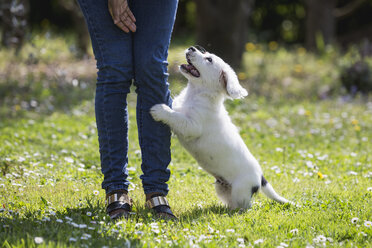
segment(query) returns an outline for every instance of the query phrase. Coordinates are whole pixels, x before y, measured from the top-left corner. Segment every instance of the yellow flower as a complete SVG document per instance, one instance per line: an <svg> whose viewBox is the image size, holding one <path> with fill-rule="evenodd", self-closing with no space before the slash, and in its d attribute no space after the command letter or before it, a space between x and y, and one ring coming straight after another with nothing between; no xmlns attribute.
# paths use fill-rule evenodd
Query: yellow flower
<svg viewBox="0 0 372 248"><path fill-rule="evenodd" d="M305 116L311 116L311 112L308 110L305 111Z"/></svg>
<svg viewBox="0 0 372 248"><path fill-rule="evenodd" d="M238 73L238 76L239 80L243 80L247 79L246 73L242 72Z"/></svg>
<svg viewBox="0 0 372 248"><path fill-rule="evenodd" d="M303 70L303 66L300 64L296 64L294 68L294 71L297 73L301 73Z"/></svg>
<svg viewBox="0 0 372 248"><path fill-rule="evenodd" d="M317 173L319 179L323 179L324 177L322 173L320 172Z"/></svg>
<svg viewBox="0 0 372 248"><path fill-rule="evenodd" d="M15 111L17 111L21 110L21 106L19 105L15 105Z"/></svg>
<svg viewBox="0 0 372 248"><path fill-rule="evenodd" d="M355 128L355 131L359 132L361 129L359 125L355 125L354 130Z"/></svg>
<svg viewBox="0 0 372 248"><path fill-rule="evenodd" d="M297 53L300 55L302 55L306 54L306 49L302 47L301 47L297 49Z"/></svg>
<svg viewBox="0 0 372 248"><path fill-rule="evenodd" d="M358 124L358 120L354 119L350 122L354 125L357 125Z"/></svg>
<svg viewBox="0 0 372 248"><path fill-rule="evenodd" d="M247 51L252 52L250 51L254 51L256 47L255 44L254 44L250 42L248 43L246 43L245 47Z"/></svg>
<svg viewBox="0 0 372 248"><path fill-rule="evenodd" d="M269 42L269 48L271 51L275 51L278 47L278 43L274 41L270 41L272 42Z"/></svg>

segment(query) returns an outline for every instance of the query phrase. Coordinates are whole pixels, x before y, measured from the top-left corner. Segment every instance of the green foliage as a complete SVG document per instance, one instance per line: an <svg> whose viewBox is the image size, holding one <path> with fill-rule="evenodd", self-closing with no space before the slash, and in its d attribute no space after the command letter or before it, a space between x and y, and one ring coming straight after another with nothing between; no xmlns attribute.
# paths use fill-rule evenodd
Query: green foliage
<svg viewBox="0 0 372 248"><path fill-rule="evenodd" d="M39 59L37 64L30 65L19 59L17 73L10 72L0 76L1 97L0 130L0 245L4 247L131 247L250 247L285 247L326 246L335 247L372 247L371 206L372 198L371 177L372 104L357 98L351 101L340 100L334 92L324 100L320 100L318 88L325 84L338 91L338 63L346 63L348 54L343 57L334 49L322 55L309 54L302 48L287 50L272 43L267 45L247 44L247 51L244 57L245 66L239 74L241 80L251 93L245 100L228 101L226 105L233 121L239 127L241 135L251 151L260 162L267 178L280 194L299 205L295 207L273 203L259 193L251 209L243 213L228 210L219 203L214 191L213 178L198 167L194 159L181 147L176 137L172 137L172 156L169 201L180 221L170 222L154 219L150 211L144 208L144 196L139 178L141 158L136 129L135 112L136 95L132 93L128 96L130 117L129 148L130 195L134 200L134 213L128 221L111 223L104 211L104 192L99 188L103 178L100 169L93 101L95 76L94 61L77 61L68 55L57 61L46 58ZM173 47L170 52L170 83L174 95L185 86L185 80L175 72L178 64L185 61L183 51L189 44ZM4 56L0 56L1 72L16 60L5 61ZM20 102L24 101L30 104L31 99L37 102L37 108L25 108ZM64 69L64 76L56 77L51 68ZM45 107L50 96L59 101L52 101L53 111ZM58 81L59 90L53 90L53 81ZM87 87L80 87L83 81L87 82Z"/></svg>

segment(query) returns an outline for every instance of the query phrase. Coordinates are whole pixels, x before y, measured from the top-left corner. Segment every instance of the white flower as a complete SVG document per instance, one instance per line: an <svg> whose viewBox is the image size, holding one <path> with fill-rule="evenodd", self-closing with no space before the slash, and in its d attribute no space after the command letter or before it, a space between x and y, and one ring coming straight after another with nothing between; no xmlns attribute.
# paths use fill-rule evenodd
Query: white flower
<svg viewBox="0 0 372 248"><path fill-rule="evenodd" d="M70 239L69 237L69 241L72 242L76 242L78 240L76 239L71 237Z"/></svg>
<svg viewBox="0 0 372 248"><path fill-rule="evenodd" d="M242 243L244 243L244 239L242 238L237 238L237 242Z"/></svg>
<svg viewBox="0 0 372 248"><path fill-rule="evenodd" d="M297 235L298 233L298 229L294 229L289 232L292 234Z"/></svg>
<svg viewBox="0 0 372 248"><path fill-rule="evenodd" d="M264 240L263 239L259 239L255 241L254 240L254 244L259 244L264 242Z"/></svg>
<svg viewBox="0 0 372 248"><path fill-rule="evenodd" d="M87 212L86 215L88 216L92 216L92 213L91 212Z"/></svg>
<svg viewBox="0 0 372 248"><path fill-rule="evenodd" d="M292 183L296 183L300 182L300 178L299 180L297 177L292 180L294 182Z"/></svg>
<svg viewBox="0 0 372 248"><path fill-rule="evenodd" d="M118 223L117 221L115 225L118 226L123 224L127 222L124 221L119 221Z"/></svg>
<svg viewBox="0 0 372 248"><path fill-rule="evenodd" d="M75 160L69 157L65 157L64 160L69 163L73 163L74 161Z"/></svg>
<svg viewBox="0 0 372 248"><path fill-rule="evenodd" d="M372 187L368 187L367 190L367 191L372 192Z"/></svg>
<svg viewBox="0 0 372 248"><path fill-rule="evenodd" d="M367 234L363 232L358 233L359 237L361 235L365 237L367 237Z"/></svg>
<svg viewBox="0 0 372 248"><path fill-rule="evenodd" d="M86 240L91 238L92 236L90 234L84 233L81 238L81 239L85 239Z"/></svg>
<svg viewBox="0 0 372 248"><path fill-rule="evenodd" d="M50 221L50 218L48 217L44 217L43 216L42 221Z"/></svg>
<svg viewBox="0 0 372 248"><path fill-rule="evenodd" d="M346 174L351 175L357 175L358 173L354 171L350 171Z"/></svg>
<svg viewBox="0 0 372 248"><path fill-rule="evenodd" d="M364 221L364 226L369 227L371 227L372 226L372 222L370 221Z"/></svg>
<svg viewBox="0 0 372 248"><path fill-rule="evenodd" d="M76 223L72 222L70 223L73 227L77 227L76 228L80 226Z"/></svg>
<svg viewBox="0 0 372 248"><path fill-rule="evenodd" d="M229 232L234 233L236 231L233 229L226 229L226 232Z"/></svg>
<svg viewBox="0 0 372 248"><path fill-rule="evenodd" d="M153 228L155 227L158 228L158 223L154 222L149 224L151 225L150 226Z"/></svg>
<svg viewBox="0 0 372 248"><path fill-rule="evenodd" d="M87 225L85 224L79 224L79 228L84 229L82 228L87 228Z"/></svg>
<svg viewBox="0 0 372 248"><path fill-rule="evenodd" d="M354 225L355 224L359 221L359 218L355 217L356 218L352 218L351 221Z"/></svg>
<svg viewBox="0 0 372 248"><path fill-rule="evenodd" d="M323 243L326 242L327 238L326 240L326 237L322 235L318 235L316 238L318 241L319 242Z"/></svg>
<svg viewBox="0 0 372 248"><path fill-rule="evenodd" d="M56 222L61 223L63 223L63 220L61 219L57 219Z"/></svg>
<svg viewBox="0 0 372 248"><path fill-rule="evenodd" d="M281 245L279 246L284 247L288 247L288 244L287 244L283 242L279 244Z"/></svg>
<svg viewBox="0 0 372 248"><path fill-rule="evenodd" d="M40 244L44 242L43 238L41 237L35 237L34 240L36 244Z"/></svg>
<svg viewBox="0 0 372 248"><path fill-rule="evenodd" d="M99 191L97 190L95 190L94 189L93 194L97 196L98 194L99 196Z"/></svg>

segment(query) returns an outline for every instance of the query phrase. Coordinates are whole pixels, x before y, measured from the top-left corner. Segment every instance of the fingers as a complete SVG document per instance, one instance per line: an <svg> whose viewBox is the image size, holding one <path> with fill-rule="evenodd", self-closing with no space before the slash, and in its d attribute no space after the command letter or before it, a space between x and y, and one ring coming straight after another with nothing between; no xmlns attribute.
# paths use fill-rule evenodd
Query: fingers
<svg viewBox="0 0 372 248"><path fill-rule="evenodd" d="M124 23L125 26L131 30L129 31L135 32L136 30L136 25L134 24L135 20L134 16L130 9L129 8L127 1L124 1L122 5L121 4L120 13L121 11L120 18L121 22Z"/></svg>
<svg viewBox="0 0 372 248"><path fill-rule="evenodd" d="M134 32L136 31L136 27L135 22L136 20L133 14L129 8L128 4L126 0L110 0L109 3L109 10L112 17L115 25L116 25L125 32L128 33L131 31Z"/></svg>
<svg viewBox="0 0 372 248"><path fill-rule="evenodd" d="M129 31L135 32L136 30L136 26L133 21L130 17L130 16L128 12L124 12L120 17L121 22L124 23L125 26L131 30Z"/></svg>

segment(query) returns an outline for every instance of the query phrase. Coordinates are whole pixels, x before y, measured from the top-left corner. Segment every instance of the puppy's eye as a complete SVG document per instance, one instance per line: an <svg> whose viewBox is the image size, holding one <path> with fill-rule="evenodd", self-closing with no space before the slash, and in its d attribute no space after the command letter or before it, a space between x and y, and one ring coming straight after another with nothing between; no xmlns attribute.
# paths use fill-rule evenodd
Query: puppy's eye
<svg viewBox="0 0 372 248"><path fill-rule="evenodd" d="M205 58L211 63L212 63L212 58L210 57Z"/></svg>

